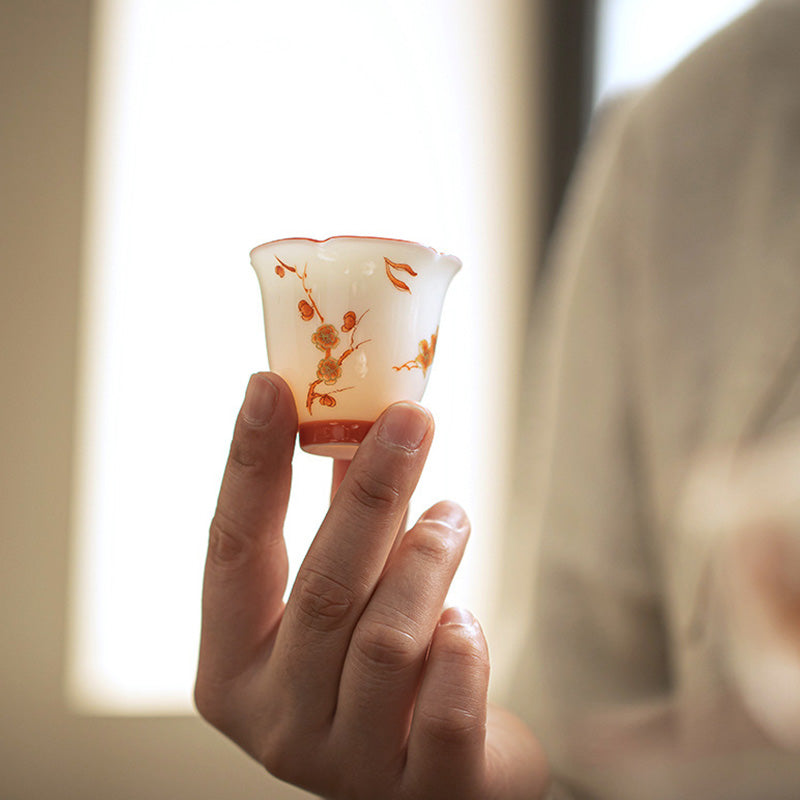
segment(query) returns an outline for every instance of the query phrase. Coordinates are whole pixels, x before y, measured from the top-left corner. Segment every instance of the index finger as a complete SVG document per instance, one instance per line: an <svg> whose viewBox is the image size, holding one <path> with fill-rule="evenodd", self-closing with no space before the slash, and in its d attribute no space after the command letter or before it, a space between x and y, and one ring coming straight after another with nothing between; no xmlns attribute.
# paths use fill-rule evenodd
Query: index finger
<svg viewBox="0 0 800 800"><path fill-rule="evenodd" d="M341 670L353 630L381 575L409 500L418 480L431 443L433 422L429 413L415 403L398 403L386 410L365 439L342 481L340 487L299 571L279 629L271 661L282 681L282 689L296 720L323 719L331 715L335 708Z"/></svg>

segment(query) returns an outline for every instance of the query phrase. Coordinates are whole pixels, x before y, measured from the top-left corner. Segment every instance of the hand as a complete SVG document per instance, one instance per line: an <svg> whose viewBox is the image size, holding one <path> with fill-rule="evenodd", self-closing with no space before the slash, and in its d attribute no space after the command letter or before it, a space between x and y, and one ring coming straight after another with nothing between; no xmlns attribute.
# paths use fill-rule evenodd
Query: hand
<svg viewBox="0 0 800 800"><path fill-rule="evenodd" d="M796 508L787 514L785 509L762 505L758 499L754 503L763 515L741 520L742 524L720 548L721 603L726 610L726 650L730 671L747 712L767 738L784 749L797 753L800 749L800 577L800 542Z"/></svg>
<svg viewBox="0 0 800 800"><path fill-rule="evenodd" d="M705 638L704 649L716 653L722 667L716 689L721 697L720 715L702 714L726 736L713 735L715 743L739 729L737 745L766 746L770 744L797 752L800 748L800 540L800 507L797 477L800 466L800 432L796 425L783 425L774 432L730 450L707 453L698 458L688 479L683 511L685 563L694 564L690 611L694 636ZM738 707L742 724L728 720Z"/></svg>
<svg viewBox="0 0 800 800"><path fill-rule="evenodd" d="M445 501L430 508L410 531L398 537L397 532L426 457L434 431L431 417L420 407L405 403L393 406L376 422L344 477L304 561L287 603L281 602L287 579L287 559L282 530L289 493L296 413L289 389L278 376L257 374L251 380L238 420L210 536L204 583L202 634L195 697L199 713L279 778L330 798L365 798L370 800L540 798L547 782L546 762L536 741L522 723L506 712L486 709L489 666L486 643L479 625L468 612L441 608L468 537L469 523L459 506Z"/></svg>

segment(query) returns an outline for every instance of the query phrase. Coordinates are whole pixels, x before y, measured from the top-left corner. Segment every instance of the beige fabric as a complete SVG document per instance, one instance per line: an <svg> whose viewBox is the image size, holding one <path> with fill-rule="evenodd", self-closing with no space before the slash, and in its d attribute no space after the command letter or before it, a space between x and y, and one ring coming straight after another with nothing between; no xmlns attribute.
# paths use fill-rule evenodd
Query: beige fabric
<svg viewBox="0 0 800 800"><path fill-rule="evenodd" d="M686 477L704 453L758 440L781 423L800 416L800 3L775 0L763 3L708 42L659 83L609 112L597 123L570 194L550 262L550 280L534 317L521 406L523 421L512 521L517 544L509 553L507 610L513 624L513 608L533 609L518 642L518 663L508 700L542 738L555 769L558 796L617 798L800 798L800 777L792 764L762 741L733 698L718 638L711 563L703 544L682 528L680 512ZM533 588L524 578L526 564L539 566Z"/></svg>

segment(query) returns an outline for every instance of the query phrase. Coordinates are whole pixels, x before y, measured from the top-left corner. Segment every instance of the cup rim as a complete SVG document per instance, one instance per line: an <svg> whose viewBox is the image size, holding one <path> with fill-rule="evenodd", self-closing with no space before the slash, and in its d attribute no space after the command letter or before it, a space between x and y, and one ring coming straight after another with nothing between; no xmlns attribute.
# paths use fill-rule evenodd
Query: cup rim
<svg viewBox="0 0 800 800"><path fill-rule="evenodd" d="M384 242L390 242L415 246L430 251L438 257L454 261L459 267L463 264L457 256L439 251L434 248L416 241L398 238L377 236L353 235L335 235L322 239L317 239L310 237L286 237L265 242L254 247L249 254L251 259L256 251L260 249L291 242L306 242L317 245L322 245L335 240L346 240Z"/></svg>

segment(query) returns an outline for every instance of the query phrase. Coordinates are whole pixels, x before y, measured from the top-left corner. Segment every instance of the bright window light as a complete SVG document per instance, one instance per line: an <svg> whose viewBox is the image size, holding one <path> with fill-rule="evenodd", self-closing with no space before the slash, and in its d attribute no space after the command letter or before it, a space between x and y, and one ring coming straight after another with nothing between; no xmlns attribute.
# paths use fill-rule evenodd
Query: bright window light
<svg viewBox="0 0 800 800"><path fill-rule="evenodd" d="M250 373L267 366L260 298L247 251L261 242L286 236L375 235L417 240L461 257L464 264L446 299L437 358L425 399L437 420L436 441L411 514L446 496L464 504L476 530L451 597L485 618L491 611L494 539L502 512L497 500L507 477L508 415L517 330L523 303L518 270L509 253L504 150L513 96L496 90L503 79L502 14L514 3L477 0L375 0L266 2L249 0L102 0L96 3L80 390L68 683L72 707L88 713L157 714L189 712L197 651L201 578L208 529L236 414ZM286 529L292 567L295 571L326 508L331 462L299 453Z"/></svg>
<svg viewBox="0 0 800 800"><path fill-rule="evenodd" d="M654 80L674 66L702 41L753 5L755 0L614 0L601 0L598 9L598 25L594 97L595 103L620 92Z"/></svg>

